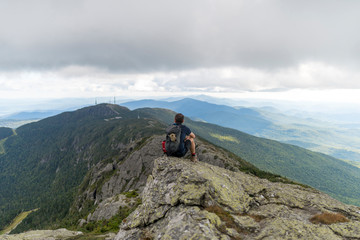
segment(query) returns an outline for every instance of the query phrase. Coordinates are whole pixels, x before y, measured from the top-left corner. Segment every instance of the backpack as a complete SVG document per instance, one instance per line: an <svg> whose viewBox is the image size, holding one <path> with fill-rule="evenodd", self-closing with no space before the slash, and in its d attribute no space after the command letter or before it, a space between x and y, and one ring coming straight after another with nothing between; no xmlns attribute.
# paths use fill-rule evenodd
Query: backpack
<svg viewBox="0 0 360 240"><path fill-rule="evenodd" d="M167 155L170 156L174 156L178 154L179 149L181 142L180 143L181 131L181 126L179 125L173 124L175 125L170 125L166 130L166 131L165 150Z"/></svg>

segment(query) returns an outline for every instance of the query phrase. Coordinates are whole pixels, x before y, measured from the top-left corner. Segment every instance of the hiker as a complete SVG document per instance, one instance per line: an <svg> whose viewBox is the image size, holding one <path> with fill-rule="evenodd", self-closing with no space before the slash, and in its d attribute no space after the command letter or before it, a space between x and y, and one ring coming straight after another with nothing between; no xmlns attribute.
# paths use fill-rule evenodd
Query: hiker
<svg viewBox="0 0 360 240"><path fill-rule="evenodd" d="M167 133L165 144L165 151L168 156L182 157L186 154L189 149L191 153L191 161L197 162L197 159L195 151L195 143L194 141L195 135L187 126L183 125L184 121L184 115L180 113L175 115L174 123L168 127L166 131Z"/></svg>

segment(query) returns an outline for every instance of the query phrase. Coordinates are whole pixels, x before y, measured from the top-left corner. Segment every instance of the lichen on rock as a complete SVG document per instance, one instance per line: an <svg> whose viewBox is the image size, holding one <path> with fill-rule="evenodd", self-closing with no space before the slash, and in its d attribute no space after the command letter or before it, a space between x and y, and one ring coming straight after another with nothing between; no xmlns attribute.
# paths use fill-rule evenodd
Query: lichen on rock
<svg viewBox="0 0 360 240"><path fill-rule="evenodd" d="M359 238L360 216L358 207L346 205L316 190L292 184L276 183L240 172L235 172L201 162L195 163L185 159L166 157L160 157L155 160L153 170L142 193L142 203L123 223L120 230L115 239L133 239L144 237L155 239L307 239L336 239ZM348 217L351 222L331 225L314 224L309 221L310 217L324 211L340 212ZM212 206L218 207L222 211L210 211Z"/></svg>

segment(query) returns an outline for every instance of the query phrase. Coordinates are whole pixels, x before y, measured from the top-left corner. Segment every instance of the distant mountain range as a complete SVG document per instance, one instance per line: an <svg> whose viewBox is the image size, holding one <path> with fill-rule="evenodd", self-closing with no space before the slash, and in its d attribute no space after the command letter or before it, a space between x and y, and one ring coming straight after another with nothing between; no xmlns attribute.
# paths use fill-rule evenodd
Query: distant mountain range
<svg viewBox="0 0 360 240"><path fill-rule="evenodd" d="M21 120L37 120L53 116L61 113L65 111L61 110L49 110L47 111L37 111L25 112L21 112L13 114L6 116L6 119Z"/></svg>
<svg viewBox="0 0 360 240"><path fill-rule="evenodd" d="M155 108L163 108L170 109L174 111L182 113L190 118L195 120L208 122L217 124L222 126L229 127L252 134L255 134L270 126L272 123L266 119L256 110L249 108L235 108L223 105L219 105L193 99L189 98L186 98L181 100L171 102L151 100L144 100L122 103L121 105L132 109L148 107Z"/></svg>

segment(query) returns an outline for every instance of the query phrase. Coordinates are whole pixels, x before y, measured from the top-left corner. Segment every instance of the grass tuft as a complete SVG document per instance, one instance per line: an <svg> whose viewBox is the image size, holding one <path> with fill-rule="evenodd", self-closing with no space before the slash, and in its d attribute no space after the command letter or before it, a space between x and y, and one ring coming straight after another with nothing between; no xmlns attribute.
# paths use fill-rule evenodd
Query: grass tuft
<svg viewBox="0 0 360 240"><path fill-rule="evenodd" d="M204 209L206 210L206 211L214 213L225 223L226 227L231 228L237 229L237 225L235 223L234 219L231 215L231 214L226 211L222 208L218 206L214 205L215 206L210 206Z"/></svg>
<svg viewBox="0 0 360 240"><path fill-rule="evenodd" d="M216 205L212 206L205 208L206 211L214 213L219 217L224 224L220 226L219 231L223 233L227 234L226 228L230 228L234 229L239 233L246 234L249 232L245 230L240 228L238 228L240 227L236 224L234 219L230 213L226 211L222 208ZM232 240L239 240L242 238L236 237L231 237Z"/></svg>
<svg viewBox="0 0 360 240"><path fill-rule="evenodd" d="M265 219L267 217L260 215L251 215L243 214L239 216L248 216L255 220L257 222L259 222Z"/></svg>
<svg viewBox="0 0 360 240"><path fill-rule="evenodd" d="M345 222L349 222L349 219L348 219L343 215L339 213L333 213L328 212L324 213L318 214L310 218L310 221L314 224L325 224L329 225L329 224Z"/></svg>

